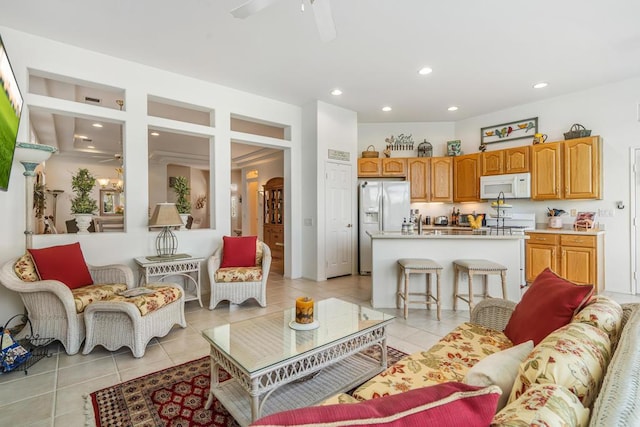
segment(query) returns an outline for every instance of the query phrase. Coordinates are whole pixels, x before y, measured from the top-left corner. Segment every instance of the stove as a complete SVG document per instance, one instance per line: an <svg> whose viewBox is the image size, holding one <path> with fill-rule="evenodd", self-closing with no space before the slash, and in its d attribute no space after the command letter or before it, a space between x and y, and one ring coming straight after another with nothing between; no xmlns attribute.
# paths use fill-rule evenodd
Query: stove
<svg viewBox="0 0 640 427"><path fill-rule="evenodd" d="M535 213L511 213L510 217L503 217L497 218L489 216L486 220L490 235L523 234L529 230L535 230ZM527 285L525 277L525 240L523 239L520 246L520 275L519 279L521 288L523 288Z"/></svg>
<svg viewBox="0 0 640 427"><path fill-rule="evenodd" d="M489 216L486 220L486 224L490 230L490 234L522 234L526 231L535 229L535 213L511 213L509 217L500 217L500 218Z"/></svg>

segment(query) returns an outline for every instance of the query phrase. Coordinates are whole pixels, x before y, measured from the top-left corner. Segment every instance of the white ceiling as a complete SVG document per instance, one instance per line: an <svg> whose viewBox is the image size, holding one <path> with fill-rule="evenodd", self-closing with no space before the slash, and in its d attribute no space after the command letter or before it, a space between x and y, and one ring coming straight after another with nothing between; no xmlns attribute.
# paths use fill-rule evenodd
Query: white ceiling
<svg viewBox="0 0 640 427"><path fill-rule="evenodd" d="M330 0L338 37L326 44L320 41L308 1L305 13L300 12L300 0L281 0L245 20L233 18L228 12L246 0L147 0L121 1L75 0L23 0L4 3L0 17L1 25L100 52L299 105L318 99L356 111L361 122L453 121L640 75L640 1L564 0L517 1L509 0L472 1L394 0ZM434 69L431 75L419 76L416 70L425 65ZM538 81L549 81L549 87L535 91L531 86ZM328 94L336 86L345 92L339 99ZM380 110L385 104L394 108L387 114ZM460 107L455 113L446 110L452 104Z"/></svg>

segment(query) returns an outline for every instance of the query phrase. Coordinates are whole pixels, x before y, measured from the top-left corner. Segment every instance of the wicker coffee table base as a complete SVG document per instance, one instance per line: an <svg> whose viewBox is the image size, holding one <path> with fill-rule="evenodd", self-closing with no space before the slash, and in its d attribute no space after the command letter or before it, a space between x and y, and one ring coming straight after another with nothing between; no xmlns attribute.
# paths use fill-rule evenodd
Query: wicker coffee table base
<svg viewBox="0 0 640 427"><path fill-rule="evenodd" d="M214 395L242 427L248 425L262 416L281 411L317 404L333 394L350 390L386 369L387 365L386 352L386 324L376 328L347 337L330 345L311 350L281 363L250 374L238 366L221 351L212 345L211 350L211 390L205 408L210 408ZM376 360L358 352L374 345L380 346L382 356L381 360ZM231 374L232 378L222 383L218 382L218 367L221 367ZM318 375L310 375L320 371Z"/></svg>

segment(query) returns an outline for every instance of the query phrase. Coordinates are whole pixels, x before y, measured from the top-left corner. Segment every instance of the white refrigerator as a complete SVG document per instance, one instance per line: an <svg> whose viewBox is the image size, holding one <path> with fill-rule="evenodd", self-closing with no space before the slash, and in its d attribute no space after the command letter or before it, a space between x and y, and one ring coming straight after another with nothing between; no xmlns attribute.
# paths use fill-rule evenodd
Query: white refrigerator
<svg viewBox="0 0 640 427"><path fill-rule="evenodd" d="M372 269L371 238L365 232L392 231L400 232L404 219L409 220L410 214L410 183L406 181L359 180L359 268L360 274L370 274Z"/></svg>

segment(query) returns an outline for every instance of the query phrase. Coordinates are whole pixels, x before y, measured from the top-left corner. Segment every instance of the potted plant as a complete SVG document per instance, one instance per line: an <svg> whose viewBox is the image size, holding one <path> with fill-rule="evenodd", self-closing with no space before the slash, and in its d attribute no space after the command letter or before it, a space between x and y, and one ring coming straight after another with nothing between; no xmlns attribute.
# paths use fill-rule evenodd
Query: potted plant
<svg viewBox="0 0 640 427"><path fill-rule="evenodd" d="M38 234L43 227L44 220L43 220L45 212L46 206L46 195L45 193L46 189L44 184L40 183L34 183L33 192L33 207L35 214L36 219L38 220L37 230Z"/></svg>
<svg viewBox="0 0 640 427"><path fill-rule="evenodd" d="M71 202L71 211L75 218L79 229L78 234L88 234L88 229L94 212L98 209L97 202L90 194L96 184L96 179L87 168L80 168L75 175L72 176L72 189L76 195Z"/></svg>
<svg viewBox="0 0 640 427"><path fill-rule="evenodd" d="M191 211L191 205L190 201L187 197L190 193L190 188L188 180L185 176L179 176L175 178L173 185L173 190L177 193L176 207L181 218L183 223L182 229L184 229Z"/></svg>

